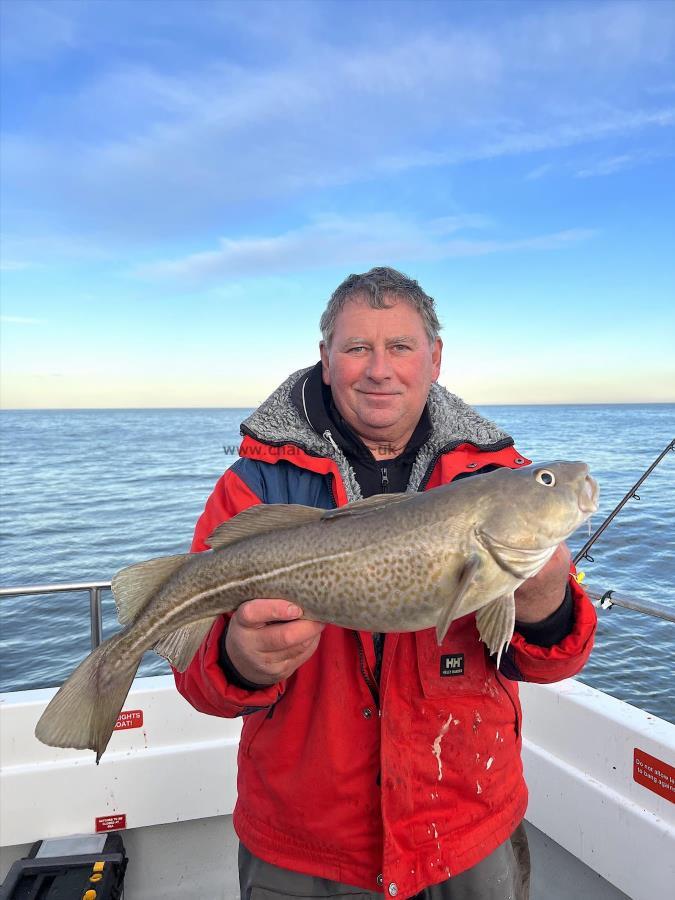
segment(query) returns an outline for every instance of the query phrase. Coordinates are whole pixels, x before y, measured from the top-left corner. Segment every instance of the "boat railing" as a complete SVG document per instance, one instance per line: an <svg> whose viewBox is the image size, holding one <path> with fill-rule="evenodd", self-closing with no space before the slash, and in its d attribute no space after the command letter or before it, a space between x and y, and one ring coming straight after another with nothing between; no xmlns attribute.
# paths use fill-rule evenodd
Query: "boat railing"
<svg viewBox="0 0 675 900"><path fill-rule="evenodd" d="M660 604L630 597L618 595L612 590L605 591L603 594L589 589L584 585L585 592L598 608L606 611L615 605L636 612L675 623L675 611Z"/></svg>
<svg viewBox="0 0 675 900"><path fill-rule="evenodd" d="M90 629L92 650L99 646L102 640L102 591L111 589L111 581L92 581L88 582L62 583L49 585L25 585L0 588L0 598L20 596L80 592L89 593ZM600 593L589 589L584 585L587 594L597 607L603 610L608 610L614 605L649 616L675 623L675 611L657 603L650 602L635 598L618 595L611 590Z"/></svg>
<svg viewBox="0 0 675 900"><path fill-rule="evenodd" d="M89 596L90 628L92 651L102 643L102 610L101 597L102 591L111 588L111 581L92 581L88 582L62 583L47 585L27 585L0 588L0 598L15 596L81 592L87 592Z"/></svg>

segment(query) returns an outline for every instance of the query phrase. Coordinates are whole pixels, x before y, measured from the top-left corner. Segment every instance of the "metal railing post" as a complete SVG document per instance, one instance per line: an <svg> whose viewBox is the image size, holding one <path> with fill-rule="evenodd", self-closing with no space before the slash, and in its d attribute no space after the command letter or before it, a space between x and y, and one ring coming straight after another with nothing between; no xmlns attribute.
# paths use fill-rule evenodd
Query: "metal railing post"
<svg viewBox="0 0 675 900"><path fill-rule="evenodd" d="M101 587L91 587L89 591L90 597L90 616L91 644L92 650L96 649L102 642L102 616L101 593Z"/></svg>

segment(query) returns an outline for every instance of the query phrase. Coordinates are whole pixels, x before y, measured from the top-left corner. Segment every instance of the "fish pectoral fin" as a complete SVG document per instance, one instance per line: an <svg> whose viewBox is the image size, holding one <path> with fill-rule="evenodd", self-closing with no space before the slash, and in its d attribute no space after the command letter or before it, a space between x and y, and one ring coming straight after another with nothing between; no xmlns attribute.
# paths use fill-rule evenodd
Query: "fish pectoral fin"
<svg viewBox="0 0 675 900"><path fill-rule="evenodd" d="M436 634L439 647L454 619L458 618L463 598L480 568L481 562L480 556L476 553L472 553L468 558L457 582L453 581L449 594L448 604L442 610L436 626Z"/></svg>
<svg viewBox="0 0 675 900"><path fill-rule="evenodd" d="M502 652L507 648L513 634L515 623L515 607L514 594L510 593L499 597L480 609L476 614L476 622L480 637L487 646L491 655L497 653L497 668L500 663Z"/></svg>
<svg viewBox="0 0 675 900"><path fill-rule="evenodd" d="M484 547L488 550L495 561L506 572L523 581L537 573L550 560L557 547L557 543L550 547L536 548L522 548L512 547L499 542L485 531L479 531L479 538Z"/></svg>
<svg viewBox="0 0 675 900"><path fill-rule="evenodd" d="M374 495L368 498L351 502L345 505L332 510L324 511L321 518L328 521L344 517L356 517L369 514L383 508L412 498L416 496L415 494L402 492L403 493L380 494Z"/></svg>
<svg viewBox="0 0 675 900"><path fill-rule="evenodd" d="M215 621L216 616L206 619L202 619L180 628L161 639L152 648L155 652L167 660L177 671L182 672L186 670Z"/></svg>
<svg viewBox="0 0 675 900"><path fill-rule="evenodd" d="M285 528L290 528L315 522L321 519L325 510L298 504L265 504L261 503L250 507L217 527L206 540L206 544L216 550L246 538Z"/></svg>
<svg viewBox="0 0 675 900"><path fill-rule="evenodd" d="M123 569L113 577L111 586L117 609L118 621L124 625L134 621L150 599L169 577L185 563L191 554L182 554L173 556L162 557L131 565Z"/></svg>

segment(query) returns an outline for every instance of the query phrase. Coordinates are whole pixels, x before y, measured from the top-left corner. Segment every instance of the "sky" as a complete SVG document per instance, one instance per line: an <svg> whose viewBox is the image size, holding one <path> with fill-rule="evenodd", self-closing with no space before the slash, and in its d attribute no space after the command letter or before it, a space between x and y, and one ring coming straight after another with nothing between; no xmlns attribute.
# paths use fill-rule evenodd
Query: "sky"
<svg viewBox="0 0 675 900"><path fill-rule="evenodd" d="M675 2L350 2L219 2L208 0L1 0L1 187L0 400L5 408L252 406L263 400L289 373L318 360L318 319L333 289L350 273L388 264L412 276L436 299L445 347L440 382L471 403L672 402L675 387Z"/></svg>

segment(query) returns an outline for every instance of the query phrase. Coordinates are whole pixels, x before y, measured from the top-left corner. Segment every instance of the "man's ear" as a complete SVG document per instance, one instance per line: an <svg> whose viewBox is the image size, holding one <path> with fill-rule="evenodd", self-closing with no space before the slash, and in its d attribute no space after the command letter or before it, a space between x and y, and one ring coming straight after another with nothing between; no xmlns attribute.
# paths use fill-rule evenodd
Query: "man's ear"
<svg viewBox="0 0 675 900"><path fill-rule="evenodd" d="M326 343L322 340L319 345L319 347L322 365L322 377L324 385L330 386L329 353Z"/></svg>
<svg viewBox="0 0 675 900"><path fill-rule="evenodd" d="M435 382L439 378L442 358L443 343L441 338L437 337L434 342L434 345L432 351L432 380Z"/></svg>

